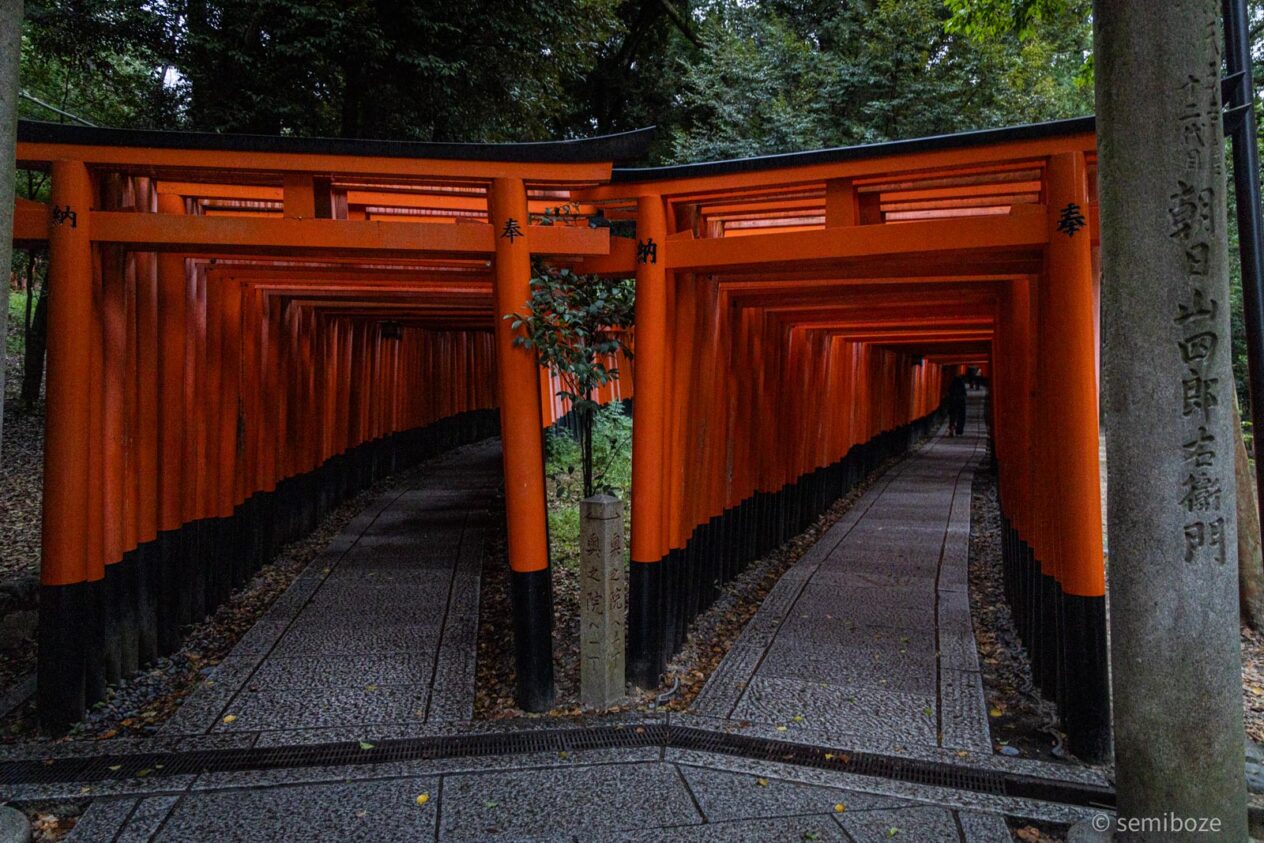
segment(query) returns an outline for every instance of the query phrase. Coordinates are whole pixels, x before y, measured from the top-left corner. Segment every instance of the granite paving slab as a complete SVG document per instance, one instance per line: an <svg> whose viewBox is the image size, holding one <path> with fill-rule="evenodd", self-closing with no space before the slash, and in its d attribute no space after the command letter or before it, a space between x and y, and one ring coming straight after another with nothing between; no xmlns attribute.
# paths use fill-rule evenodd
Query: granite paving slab
<svg viewBox="0 0 1264 843"><path fill-rule="evenodd" d="M592 836L584 835L584 841L594 843L663 843L668 840L674 843L801 843L806 840L822 843L850 843L845 834L829 815L722 822L711 824L597 834Z"/></svg>
<svg viewBox="0 0 1264 843"><path fill-rule="evenodd" d="M478 611L478 574L491 517L488 513L501 480L499 443L491 441L457 450L426 466L413 480L414 488L382 494L340 532L186 701L164 728L164 734L249 733L284 734L343 729L357 733L372 725L398 724L408 728L427 721L468 720L472 715Z"/></svg>
<svg viewBox="0 0 1264 843"><path fill-rule="evenodd" d="M419 806L417 796L437 793L438 780L428 776L399 779L189 793L179 802L153 840L165 841L263 841L336 840L341 841L432 840L438 812L436 799Z"/></svg>
<svg viewBox="0 0 1264 843"><path fill-rule="evenodd" d="M636 764L602 765L576 769L512 771L448 776L444 779L439 840L443 843L513 840L560 831L592 833L622 831L699 823L702 819L679 772L670 764Z"/></svg>
<svg viewBox="0 0 1264 843"><path fill-rule="evenodd" d="M152 838L167 818L180 799L178 796L156 796L143 799L131 814L126 826L113 843L144 843Z"/></svg>
<svg viewBox="0 0 1264 843"><path fill-rule="evenodd" d="M695 712L787 730L808 729L823 736L989 753L991 744L966 589L970 490L973 467L986 452L981 407L974 406L967 436L938 436L908 456L857 501L847 519L831 527L778 584L748 624L699 697Z"/></svg>
<svg viewBox="0 0 1264 843"><path fill-rule="evenodd" d="M94 801L82 815L66 839L67 843L98 843L98 841L113 841L126 824L139 800L131 797L121 799L99 799Z"/></svg>
<svg viewBox="0 0 1264 843"><path fill-rule="evenodd" d="M708 822L715 822L773 816L812 815L879 809L892 809L918 804L907 800L837 788L805 784L778 778L700 767L681 765L680 770L701 811Z"/></svg>
<svg viewBox="0 0 1264 843"><path fill-rule="evenodd" d="M932 841L943 843L962 840L953 813L946 809L929 807L895 809L860 812L846 812L836 819L855 843L889 843L893 840Z"/></svg>
<svg viewBox="0 0 1264 843"><path fill-rule="evenodd" d="M958 811L957 815L963 838L968 843L1012 843L1013 837L1006 822L1002 816L997 814L974 811Z"/></svg>
<svg viewBox="0 0 1264 843"><path fill-rule="evenodd" d="M434 652L394 652L368 655L277 656L267 659L255 672L251 682L254 686L272 689L307 688L327 683L352 687L398 685L414 686L429 683L434 671Z"/></svg>
<svg viewBox="0 0 1264 843"><path fill-rule="evenodd" d="M751 681L733 713L733 718L783 725L793 722L831 734L883 734L897 740L936 744L936 697L901 691L888 691L859 686L843 687L826 684L763 678L758 675Z"/></svg>
<svg viewBox="0 0 1264 843"><path fill-rule="evenodd" d="M429 686L422 685L414 687L386 686L369 686L333 689L323 688L318 693L309 688L280 688L241 692L227 707L219 723L214 726L216 731L255 731L286 728L301 723L309 727L320 727L424 720L429 696Z"/></svg>

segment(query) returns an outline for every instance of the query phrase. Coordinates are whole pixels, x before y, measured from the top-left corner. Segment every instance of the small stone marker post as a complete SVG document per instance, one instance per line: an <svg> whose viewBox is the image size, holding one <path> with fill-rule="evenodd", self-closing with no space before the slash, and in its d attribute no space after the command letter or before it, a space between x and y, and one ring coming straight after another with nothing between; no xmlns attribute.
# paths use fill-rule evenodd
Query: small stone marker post
<svg viewBox="0 0 1264 843"><path fill-rule="evenodd" d="M625 696L625 653L627 586L623 548L622 502L613 496L598 494L581 501L580 623L581 627L581 702L585 707L604 708Z"/></svg>

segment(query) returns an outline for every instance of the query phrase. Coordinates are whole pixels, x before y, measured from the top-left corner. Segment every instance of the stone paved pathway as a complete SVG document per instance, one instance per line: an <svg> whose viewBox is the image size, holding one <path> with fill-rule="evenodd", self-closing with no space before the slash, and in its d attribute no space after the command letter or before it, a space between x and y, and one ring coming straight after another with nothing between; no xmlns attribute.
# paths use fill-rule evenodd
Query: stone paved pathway
<svg viewBox="0 0 1264 843"><path fill-rule="evenodd" d="M1011 837L1001 816L969 806L931 804L925 799L838 787L810 771L797 778L711 767L696 758L660 760L654 753L586 760L531 759L502 770L496 762L443 767L433 762L365 768L329 768L265 773L205 775L186 792L99 800L71 834L71 841L404 841L552 843L658 843L663 840L711 843L830 841L936 843L1007 843Z"/></svg>
<svg viewBox="0 0 1264 843"><path fill-rule="evenodd" d="M2 799L95 799L69 839L77 841L515 841L549 843L804 841L1000 843L1011 840L1004 814L1068 823L1093 814L1088 808L655 745L630 748L528 753L126 779L106 782L20 785ZM977 411L967 438L937 439L892 469L784 576L688 714L628 714L579 724L676 724L937 760L1044 775L1049 765L991 756L966 594L971 468L985 453ZM342 533L186 704L158 742L168 749L235 748L575 727L576 723L545 721L471 723L479 565L492 490L499 481L498 447L486 442L441 460L413 489L379 499Z"/></svg>
<svg viewBox="0 0 1264 843"><path fill-rule="evenodd" d="M694 707L700 715L811 731L834 742L864 739L868 744L915 745L991 753L987 713L968 601L968 564L972 473L987 451L981 403L973 404L965 437L940 437L889 471L778 583L702 691Z"/></svg>
<svg viewBox="0 0 1264 843"><path fill-rule="evenodd" d="M481 559L495 491L501 479L499 444L489 442L460 449L431 464L411 488L379 496L327 547L183 705L165 727L166 734L257 732L261 744L294 742L317 729L321 740L335 739L339 730L354 738L388 724L411 724L470 719L472 715Z"/></svg>

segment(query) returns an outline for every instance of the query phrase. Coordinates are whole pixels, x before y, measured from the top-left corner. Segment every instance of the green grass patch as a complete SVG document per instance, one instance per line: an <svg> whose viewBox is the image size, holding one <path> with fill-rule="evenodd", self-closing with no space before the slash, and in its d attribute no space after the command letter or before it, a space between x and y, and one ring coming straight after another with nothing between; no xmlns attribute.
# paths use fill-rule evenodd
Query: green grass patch
<svg viewBox="0 0 1264 843"><path fill-rule="evenodd" d="M9 354L21 355L24 351L24 339L25 311L28 293L24 291L15 291L11 290L9 294L9 309L6 339L6 349Z"/></svg>
<svg viewBox="0 0 1264 843"><path fill-rule="evenodd" d="M546 483L549 499L549 520L550 552L553 564L564 568L577 569L579 560L579 505L583 495L582 459L578 441L568 431L557 431L546 434ZM627 505L631 484L631 456L632 420L618 405L607 405L595 412L593 445L594 489L612 494L625 502L624 515L625 543L626 549L630 521Z"/></svg>

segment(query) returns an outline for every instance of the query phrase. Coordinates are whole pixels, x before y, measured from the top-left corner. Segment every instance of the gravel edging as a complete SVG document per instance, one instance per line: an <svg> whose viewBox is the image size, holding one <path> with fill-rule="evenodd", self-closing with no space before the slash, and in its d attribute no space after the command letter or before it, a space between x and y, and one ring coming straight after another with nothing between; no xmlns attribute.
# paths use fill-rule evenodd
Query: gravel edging
<svg viewBox="0 0 1264 843"><path fill-rule="evenodd" d="M994 467L976 469L972 490L969 578L970 604L989 714L991 738L998 754L1008 746L1022 757L1075 766L1088 766L1064 749L1066 736L1059 726L1056 705L1041 696L1034 683L1029 659L1018 635L1004 591L1001 545L1002 526L997 494L997 477Z"/></svg>

